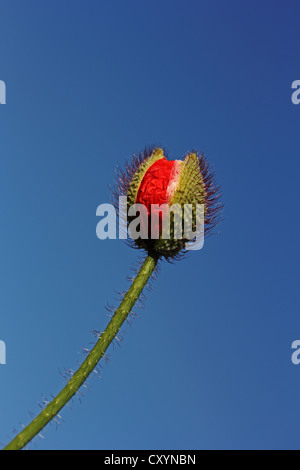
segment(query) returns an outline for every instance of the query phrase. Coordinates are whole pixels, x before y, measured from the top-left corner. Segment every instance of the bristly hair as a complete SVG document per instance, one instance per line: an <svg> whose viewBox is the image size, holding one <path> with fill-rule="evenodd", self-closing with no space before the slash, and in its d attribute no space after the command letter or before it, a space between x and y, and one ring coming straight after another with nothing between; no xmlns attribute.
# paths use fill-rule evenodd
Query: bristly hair
<svg viewBox="0 0 300 470"><path fill-rule="evenodd" d="M206 211L204 219L204 225L205 235L212 234L215 227L221 222L222 218L221 214L222 214L223 205L220 201L222 194L221 187L216 185L215 174L211 169L210 165L205 157L203 152L199 154L196 150L195 153L197 155L201 174L203 179L206 195L205 199L206 201Z"/></svg>
<svg viewBox="0 0 300 470"><path fill-rule="evenodd" d="M133 178L140 168L140 166L150 158L155 150L159 146L153 145L149 145L151 146L146 146L144 150L138 154L134 154L130 159L125 162L124 169L118 165L115 170L114 182L113 186L109 186L110 192L110 201L113 205L116 211L117 216L117 220L119 220L119 197L123 196L126 197L128 193L129 188ZM147 250L137 245L135 241L129 238L127 238L123 241L131 248L142 250L147 254ZM163 151L166 158L168 157L166 148L161 147Z"/></svg>
<svg viewBox="0 0 300 470"><path fill-rule="evenodd" d="M220 223L222 219L221 215L223 206L220 201L222 194L221 187L216 185L215 175L203 153L199 153L196 149L191 152L186 153L184 157L193 154L197 156L200 171L205 191L205 205L204 226L205 236L210 235L214 233L214 228ZM125 164L124 169L118 166L115 171L114 185L109 187L111 194L110 200L114 207L119 220L119 196L127 196L133 177L139 170L141 165L147 161L152 156L154 151L159 147L155 145L145 147L143 152L134 155ZM176 254L172 253L169 255L165 253L161 256L170 262L183 259L191 251L183 249ZM148 250L137 244L136 241L126 237L125 243L132 248L141 249L147 254ZM163 147L164 158L168 159L168 151Z"/></svg>
<svg viewBox="0 0 300 470"><path fill-rule="evenodd" d="M142 164L152 155L155 150L156 146L152 145L145 147L144 151L133 155L130 160L125 163L124 169L119 166L116 167L115 171L114 186L110 188L112 196L112 200L111 201L117 212L119 208L119 196L127 196L128 191L133 177L139 169L141 164ZM164 151L165 154L165 148Z"/></svg>

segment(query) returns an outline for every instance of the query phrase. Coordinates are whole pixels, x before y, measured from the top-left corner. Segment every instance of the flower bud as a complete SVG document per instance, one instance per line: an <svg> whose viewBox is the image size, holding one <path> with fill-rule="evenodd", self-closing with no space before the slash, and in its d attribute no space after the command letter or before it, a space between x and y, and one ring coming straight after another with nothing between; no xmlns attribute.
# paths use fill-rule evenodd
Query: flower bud
<svg viewBox="0 0 300 470"><path fill-rule="evenodd" d="M209 233L219 221L221 206L219 202L220 188L215 186L214 177L204 156L195 152L187 154L184 160L168 160L161 148L151 148L145 150L141 155L135 156L133 160L126 168L125 172L119 172L116 186L115 197L127 196L127 214L128 228L135 218L141 203L145 208L139 215L139 223L141 236L137 236L133 241L135 247L144 249L149 253L167 258L174 258L181 252L186 252L187 244L192 240L186 237L186 226L190 226L194 234L197 227L198 207L201 206L203 210L204 234ZM132 212L132 207L138 209Z"/></svg>

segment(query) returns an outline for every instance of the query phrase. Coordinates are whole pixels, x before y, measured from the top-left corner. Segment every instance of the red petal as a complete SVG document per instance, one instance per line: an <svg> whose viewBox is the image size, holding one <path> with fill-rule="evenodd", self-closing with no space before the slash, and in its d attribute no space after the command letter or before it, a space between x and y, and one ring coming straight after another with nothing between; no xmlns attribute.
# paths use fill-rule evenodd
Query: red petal
<svg viewBox="0 0 300 470"><path fill-rule="evenodd" d="M150 212L151 204L163 204L168 202L167 191L168 186L170 181L170 178L175 161L169 161L164 158L159 160L152 164L144 176L140 185L137 196L136 202L143 204L148 208L148 212Z"/></svg>

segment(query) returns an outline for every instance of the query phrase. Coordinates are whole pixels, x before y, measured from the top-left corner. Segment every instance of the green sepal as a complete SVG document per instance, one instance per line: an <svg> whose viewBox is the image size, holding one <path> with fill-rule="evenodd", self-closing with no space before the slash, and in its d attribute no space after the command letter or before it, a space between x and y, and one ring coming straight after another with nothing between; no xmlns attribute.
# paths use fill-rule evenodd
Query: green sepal
<svg viewBox="0 0 300 470"><path fill-rule="evenodd" d="M129 187L127 193L127 202L128 208L137 202L136 201L139 188L143 178L150 167L154 163L160 159L164 158L164 154L162 149L158 147L151 155L151 156L141 163L138 169L135 173L132 179Z"/></svg>
<svg viewBox="0 0 300 470"><path fill-rule="evenodd" d="M200 169L198 157L195 153L190 153L185 159L182 165L178 188L176 190L169 204L170 206L177 204L181 206L182 217L184 214L184 205L188 204L192 204L192 210L190 210L186 206L185 217L192 217L192 229L195 230L196 226L196 204L204 204L204 214L206 209L205 205L206 201L206 195L205 186ZM170 217L170 231L171 239L166 239L160 238L155 245L155 250L165 256L173 256L175 255L184 248L187 241L184 237L184 224L182 218L182 239L174 239L174 232L176 228L174 224L174 220L177 220L172 211Z"/></svg>

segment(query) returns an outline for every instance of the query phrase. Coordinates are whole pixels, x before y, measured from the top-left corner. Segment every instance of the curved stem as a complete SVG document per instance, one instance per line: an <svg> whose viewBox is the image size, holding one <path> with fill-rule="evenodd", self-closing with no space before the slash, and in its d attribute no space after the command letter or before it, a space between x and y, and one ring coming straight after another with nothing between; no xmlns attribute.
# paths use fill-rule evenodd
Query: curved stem
<svg viewBox="0 0 300 470"><path fill-rule="evenodd" d="M79 368L59 394L51 401L35 419L26 427L6 446L4 450L20 450L38 434L59 412L63 408L79 389L94 369L117 334L141 293L154 270L159 258L148 255L137 275L105 330L102 334L94 347Z"/></svg>

